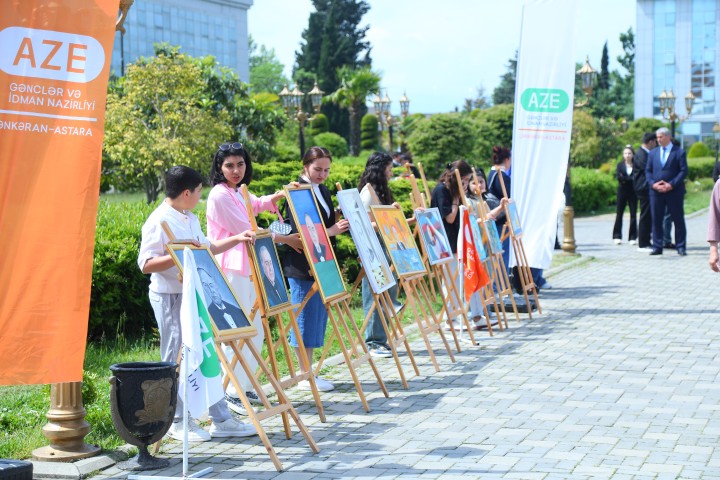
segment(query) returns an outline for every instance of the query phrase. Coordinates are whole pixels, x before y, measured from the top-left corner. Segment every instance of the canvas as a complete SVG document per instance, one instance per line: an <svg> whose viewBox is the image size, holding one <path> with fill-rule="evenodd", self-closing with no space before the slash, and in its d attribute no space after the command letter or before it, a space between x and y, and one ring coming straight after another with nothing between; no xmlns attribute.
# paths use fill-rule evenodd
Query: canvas
<svg viewBox="0 0 720 480"><path fill-rule="evenodd" d="M510 222L512 229L512 231L515 237L520 237L523 232L521 224L519 218L519 214L517 208L517 204L511 200L508 204L508 209Z"/></svg>
<svg viewBox="0 0 720 480"><path fill-rule="evenodd" d="M434 265L448 262L452 260L452 253L450 245L438 208L432 208L421 211L419 210L415 212L420 232L420 236L423 247L427 255L430 265Z"/></svg>
<svg viewBox="0 0 720 480"><path fill-rule="evenodd" d="M322 220L316 200L310 185L303 185L293 188L285 187L291 214L302 239L304 250L312 271L313 276L318 284L322 298L326 302L338 296L346 293L345 285L336 260L330 240Z"/></svg>
<svg viewBox="0 0 720 480"><path fill-rule="evenodd" d="M392 206L372 206L371 209L383 242L389 253L398 276L402 277L428 273L404 215L401 210Z"/></svg>
<svg viewBox="0 0 720 480"><path fill-rule="evenodd" d="M391 271L384 251L370 221L357 189L338 190L337 197L343 216L350 222L350 233L365 271L369 283L374 293L378 294L389 289L396 283Z"/></svg>
<svg viewBox="0 0 720 480"><path fill-rule="evenodd" d="M242 307L236 295L212 253L207 246L197 247L183 243L169 243L167 247L179 270L182 270L184 248L189 246L197 267L199 277L203 287L205 298L208 303L207 308L211 318L215 335L218 338L230 336L235 337L252 337L258 333L251 323L248 316Z"/></svg>
<svg viewBox="0 0 720 480"><path fill-rule="evenodd" d="M255 279L259 279L258 285L262 294L264 305L266 310L270 310L282 306L289 305L290 301L288 295L284 276L281 269L278 254L270 232L266 232L257 234L255 244L247 246L252 256L255 269Z"/></svg>

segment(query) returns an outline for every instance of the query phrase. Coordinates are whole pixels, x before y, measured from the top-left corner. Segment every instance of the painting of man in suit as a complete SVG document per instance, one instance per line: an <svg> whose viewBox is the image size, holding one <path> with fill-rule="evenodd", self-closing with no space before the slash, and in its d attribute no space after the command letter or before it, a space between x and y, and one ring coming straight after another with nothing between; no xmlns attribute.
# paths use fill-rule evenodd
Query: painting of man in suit
<svg viewBox="0 0 720 480"><path fill-rule="evenodd" d="M227 330L245 327L249 326L250 324L242 311L238 306L226 301L223 297L212 274L203 267L198 266L197 270L202 284L207 303L208 312L212 318L218 330Z"/></svg>
<svg viewBox="0 0 720 480"><path fill-rule="evenodd" d="M258 248L258 258L260 265L261 275L268 304L271 308L288 302L288 297L284 282L279 273L279 268L277 262L273 260L273 256L267 245L260 245ZM268 241L273 241L269 237Z"/></svg>
<svg viewBox="0 0 720 480"><path fill-rule="evenodd" d="M688 173L688 166L685 151L678 146L673 145L669 128L662 127L656 131L658 146L650 152L646 168L646 178L649 186L650 204L652 219L652 238L653 246L650 255L661 255L663 251L663 219L666 208L669 212L675 227L675 246L680 256L686 256L686 232L684 216L684 200L685 190L684 181Z"/></svg>

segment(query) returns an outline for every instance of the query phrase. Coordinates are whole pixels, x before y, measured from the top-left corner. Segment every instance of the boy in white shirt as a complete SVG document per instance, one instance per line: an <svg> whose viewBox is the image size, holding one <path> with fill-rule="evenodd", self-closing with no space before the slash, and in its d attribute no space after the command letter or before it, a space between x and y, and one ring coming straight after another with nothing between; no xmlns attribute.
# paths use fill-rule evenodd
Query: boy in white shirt
<svg viewBox="0 0 720 480"><path fill-rule="evenodd" d="M244 241L254 242L254 233L249 231L215 242L210 242L202 232L198 219L191 211L201 198L202 178L198 172L186 166L174 166L169 169L165 177L166 199L148 218L142 228L142 238L138 260L138 264L142 272L150 275L149 298L158 326L160 337L160 348L162 361L176 362L182 344L180 314L182 295L182 285L178 278L179 271L164 247L170 240L162 228L162 221L166 222L177 239L190 240L198 244L208 244L213 254L221 253ZM212 422L209 432L197 425L191 418L188 422L188 440L195 442L206 441L214 437L243 437L257 434L255 427L238 421L232 416L224 399L209 408L209 416ZM178 440L183 440L182 417L184 410L182 402L178 397L175 419L167 435Z"/></svg>

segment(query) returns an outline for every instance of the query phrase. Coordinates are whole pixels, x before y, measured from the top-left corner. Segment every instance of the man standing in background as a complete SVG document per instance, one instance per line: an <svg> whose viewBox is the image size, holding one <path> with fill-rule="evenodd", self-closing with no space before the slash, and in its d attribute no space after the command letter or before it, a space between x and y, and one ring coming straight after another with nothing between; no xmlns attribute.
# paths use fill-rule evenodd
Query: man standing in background
<svg viewBox="0 0 720 480"><path fill-rule="evenodd" d="M652 221L649 196L649 188L646 176L646 167L650 151L657 146L656 136L654 132L648 132L643 135L641 148L636 153L633 162L633 185L640 204L640 212L638 228L638 250L642 251L651 249L651 243Z"/></svg>

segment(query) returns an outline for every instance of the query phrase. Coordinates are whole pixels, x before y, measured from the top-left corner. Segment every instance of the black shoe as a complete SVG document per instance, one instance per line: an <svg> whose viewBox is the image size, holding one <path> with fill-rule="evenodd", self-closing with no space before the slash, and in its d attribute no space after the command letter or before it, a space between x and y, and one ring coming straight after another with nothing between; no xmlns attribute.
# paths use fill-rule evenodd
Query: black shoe
<svg viewBox="0 0 720 480"><path fill-rule="evenodd" d="M683 256L687 256L686 249L684 248L679 248L677 249L678 255Z"/></svg>
<svg viewBox="0 0 720 480"><path fill-rule="evenodd" d="M670 249L675 248L675 244L673 243L665 243L663 246L663 248L667 248Z"/></svg>
<svg viewBox="0 0 720 480"><path fill-rule="evenodd" d="M663 251L660 249L653 249L650 253L651 256L656 255L662 255Z"/></svg>

